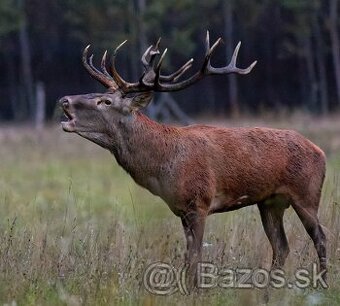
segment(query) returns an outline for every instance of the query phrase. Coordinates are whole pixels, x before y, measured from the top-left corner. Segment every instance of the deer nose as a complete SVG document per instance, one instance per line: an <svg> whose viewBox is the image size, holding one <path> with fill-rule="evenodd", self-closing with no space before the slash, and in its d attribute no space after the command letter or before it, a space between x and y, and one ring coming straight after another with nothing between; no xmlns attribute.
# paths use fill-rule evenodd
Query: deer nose
<svg viewBox="0 0 340 306"><path fill-rule="evenodd" d="M70 102L70 99L68 97L64 97L59 100L59 105L61 106L65 109L69 108L71 100Z"/></svg>

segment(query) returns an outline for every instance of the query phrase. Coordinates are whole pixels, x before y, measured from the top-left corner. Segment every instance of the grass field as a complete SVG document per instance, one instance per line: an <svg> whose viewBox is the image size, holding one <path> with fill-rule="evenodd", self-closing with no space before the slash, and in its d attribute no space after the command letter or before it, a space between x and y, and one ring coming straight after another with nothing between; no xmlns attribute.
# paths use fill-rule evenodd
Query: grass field
<svg viewBox="0 0 340 306"><path fill-rule="evenodd" d="M170 262L175 266L181 265L185 245L180 220L173 215L163 201L136 185L133 181L116 163L113 157L106 151L77 136L63 133L59 126L51 126L40 134L27 127L9 127L0 127L0 303L4 305L199 305L257 305L262 301L263 289L212 289L185 296L178 293L168 297L152 295L146 291L143 285L143 273L148 264L158 261ZM321 147L328 156L328 171L321 204L320 218L328 238L329 270L329 290L299 289L283 289L271 291L269 305L340 305L340 192L339 185L340 161L340 118L315 119L298 115L288 120L252 120L232 122L227 125L261 125L293 128L300 131ZM256 207L249 207L238 211L209 217L204 239L205 244L203 258L220 266L235 267L270 267L271 251L260 222L259 214ZM291 208L285 213L285 224L291 251L285 267L289 276L298 267L310 267L317 258L311 241Z"/></svg>

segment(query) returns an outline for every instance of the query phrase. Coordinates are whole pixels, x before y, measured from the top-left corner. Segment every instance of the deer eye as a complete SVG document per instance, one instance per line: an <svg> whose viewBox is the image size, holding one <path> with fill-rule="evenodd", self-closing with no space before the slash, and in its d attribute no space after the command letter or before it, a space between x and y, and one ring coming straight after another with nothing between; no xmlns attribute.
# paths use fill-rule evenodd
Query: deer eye
<svg viewBox="0 0 340 306"><path fill-rule="evenodd" d="M103 102L105 105L110 106L112 103L112 101L107 99L104 99L100 102Z"/></svg>

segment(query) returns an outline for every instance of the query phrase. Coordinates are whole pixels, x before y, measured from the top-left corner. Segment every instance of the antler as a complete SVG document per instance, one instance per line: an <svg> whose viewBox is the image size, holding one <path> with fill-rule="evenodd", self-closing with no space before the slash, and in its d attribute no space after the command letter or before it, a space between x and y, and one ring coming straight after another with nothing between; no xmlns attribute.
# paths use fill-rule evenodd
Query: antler
<svg viewBox="0 0 340 306"><path fill-rule="evenodd" d="M212 54L219 44L221 43L222 39L218 38L211 48L210 45L209 31L207 31L205 44L206 48L205 56L203 64L200 70L193 75L189 78L183 81L174 84L160 83L161 77L157 77L157 73L160 74L160 66L162 58L161 59L158 66L158 70L154 71L156 72L155 82L153 84L149 83L143 83L146 85L153 88L154 91L177 91L186 88L195 83L207 75L222 74L229 74L231 73L242 74L242 75L250 73L254 66L256 65L257 61L255 61L248 67L244 69L238 68L236 65L237 58L241 43L239 42L234 51L232 58L230 62L227 66L218 68L211 66L210 61ZM185 70L191 67L192 60L191 59L190 65ZM174 81L175 81L179 78L177 77ZM185 65L184 66L179 69L182 69Z"/></svg>
<svg viewBox="0 0 340 306"><path fill-rule="evenodd" d="M151 45L145 52L142 57L142 62L146 70L143 76L143 79L146 80L150 77L147 76L148 73L153 74L155 77L155 73L152 68L154 68L154 60L156 55L160 54L159 47L160 42L161 38L159 38L155 46ZM160 81L165 81L170 82L178 80L192 65L193 61L192 57L189 61L188 61L181 67L175 72L170 75L160 75L159 77ZM164 59L164 56L167 51L167 49L165 49L162 56ZM149 60L146 59L149 57Z"/></svg>
<svg viewBox="0 0 340 306"><path fill-rule="evenodd" d="M237 44L230 62L227 66L217 68L212 66L210 62L212 54L223 39L218 38L214 44L210 47L209 31L207 31L205 45L205 56L202 67L193 75L187 79L179 82L176 81L192 66L193 60L192 58L176 71L169 75L161 75L161 69L162 63L167 52L167 49L164 50L156 64L155 59L160 53L159 49L160 39L153 45L149 46L143 55L141 60L144 66L145 70L138 83L129 83L122 79L115 67L115 59L118 51L126 42L121 43L114 51L112 63L111 74L106 70L106 62L107 52L104 53L101 64L102 72L97 69L93 66L93 54L88 58L88 52L89 46L86 47L83 54L83 63L90 75L99 81L105 86L113 90L119 89L125 93L148 91L177 91L186 88L200 80L207 75L229 74L234 73L243 75L251 72L257 61L255 61L248 67L244 69L238 68L236 65L237 58L241 43Z"/></svg>
<svg viewBox="0 0 340 306"><path fill-rule="evenodd" d="M90 45L89 45L84 49L83 53L82 60L84 66L88 72L93 78L97 80L103 85L106 87L111 88L115 90L119 87L106 70L106 68L104 69L104 73L103 73L95 68L93 64L93 56L92 54L89 58L88 55L88 51L90 47ZM103 66L103 61L105 61L107 52L105 52L103 56L102 63L102 68Z"/></svg>

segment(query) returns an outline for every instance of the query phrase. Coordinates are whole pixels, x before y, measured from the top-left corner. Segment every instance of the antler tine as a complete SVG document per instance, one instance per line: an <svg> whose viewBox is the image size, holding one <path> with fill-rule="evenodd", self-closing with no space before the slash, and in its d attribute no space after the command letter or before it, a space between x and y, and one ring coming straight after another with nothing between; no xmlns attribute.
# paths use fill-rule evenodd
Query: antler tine
<svg viewBox="0 0 340 306"><path fill-rule="evenodd" d="M103 85L106 87L111 88L117 88L117 84L111 79L108 79L108 77L95 68L93 64L93 55L89 56L88 58L88 53L90 46L89 44L84 50L83 52L82 61L84 66L88 72L93 78L97 80Z"/></svg>
<svg viewBox="0 0 340 306"><path fill-rule="evenodd" d="M92 69L99 75L103 76L104 77L108 77L106 78L110 83L114 83L114 85L116 85L114 81L110 75L107 72L107 75L104 71L102 72L95 67L93 63L93 60L94 56L92 53L91 55L88 59L88 63L91 68Z"/></svg>
<svg viewBox="0 0 340 306"><path fill-rule="evenodd" d="M130 84L123 80L117 71L115 65L115 59L119 50L127 41L128 40L125 40L115 48L112 58L112 64L111 69L112 77L117 84L119 88L123 90L124 91L128 90L126 89L132 84Z"/></svg>
<svg viewBox="0 0 340 306"><path fill-rule="evenodd" d="M228 66L230 66L231 70L233 67L237 73L242 74L247 74L251 72L251 71L257 63L257 61L254 61L251 65L244 69L237 68L236 65L237 58L239 50L241 46L241 40L237 45L235 49L230 63Z"/></svg>
<svg viewBox="0 0 340 306"><path fill-rule="evenodd" d="M187 70L191 68L193 61L194 61L192 57L189 61L188 61L181 67L175 72L167 76L163 75L160 75L160 79L161 81L165 81L169 82L178 80Z"/></svg>
<svg viewBox="0 0 340 306"><path fill-rule="evenodd" d="M152 58L152 56L156 55L160 53L158 47L159 49L159 46L161 38L159 38L156 43L155 45L150 45L147 49L142 56L141 60L144 66L146 67L150 65ZM148 61L147 57L150 56L150 58Z"/></svg>
<svg viewBox="0 0 340 306"><path fill-rule="evenodd" d="M118 52L120 48L121 50L121 47L128 41L126 40L125 40L115 48L114 53L114 55L115 57Z"/></svg>
<svg viewBox="0 0 340 306"><path fill-rule="evenodd" d="M88 59L89 67L90 65L91 69L98 73L102 73L94 66L93 62L93 58L94 56L92 53Z"/></svg>
<svg viewBox="0 0 340 306"><path fill-rule="evenodd" d="M211 67L210 62L210 61L212 54L219 44L221 43L222 39L220 38L218 38L215 42L211 48L210 45L210 38L209 31L207 31L206 37L206 41L205 43L206 47L206 51L205 56L204 63L202 66L201 70L205 72L209 70L209 67Z"/></svg>
<svg viewBox="0 0 340 306"><path fill-rule="evenodd" d="M159 37L155 45L155 49L158 50L159 50L159 46L161 41L161 37Z"/></svg>
<svg viewBox="0 0 340 306"><path fill-rule="evenodd" d="M159 47L161 39L162 38L159 38L156 43L155 45L151 45L145 52L142 57L142 62L146 70L150 69L153 65L154 61L156 55L160 54ZM149 56L149 59L146 58Z"/></svg>
<svg viewBox="0 0 340 306"><path fill-rule="evenodd" d="M240 40L234 50L231 60L229 65L232 67L236 67L236 63L240 47L241 47L241 42Z"/></svg>
<svg viewBox="0 0 340 306"><path fill-rule="evenodd" d="M101 68L105 75L111 79L112 79L111 75L108 72L106 67L107 57L107 50L106 50L103 55L101 62Z"/></svg>
<svg viewBox="0 0 340 306"><path fill-rule="evenodd" d="M168 49L166 48L163 52L160 58L156 67L156 71L159 71L161 67L163 61Z"/></svg>
<svg viewBox="0 0 340 306"><path fill-rule="evenodd" d="M211 48L210 47L209 51L208 55L209 53L209 58L210 58L212 54L217 47L222 41L222 38L218 38Z"/></svg>
<svg viewBox="0 0 340 306"><path fill-rule="evenodd" d="M167 47L163 52L157 64L155 71L155 80L154 85L159 84L160 78L160 74L161 66L167 52Z"/></svg>
<svg viewBox="0 0 340 306"><path fill-rule="evenodd" d="M238 68L236 64L239 51L239 50L241 46L241 42L239 42L236 47L234 51L230 62L227 66L219 68L212 67L210 64L208 67L208 72L211 74L224 74L235 73L243 75L250 73L251 71L257 63L257 61L254 61L251 65L244 69Z"/></svg>
<svg viewBox="0 0 340 306"><path fill-rule="evenodd" d="M186 71L192 67L192 64L194 60L192 59L190 59L183 67L183 69L178 70L180 71L173 79L174 82L176 82Z"/></svg>
<svg viewBox="0 0 340 306"><path fill-rule="evenodd" d="M207 30L206 35L205 43L206 57L208 54L208 52L210 48L210 35L209 30Z"/></svg>
<svg viewBox="0 0 340 306"><path fill-rule="evenodd" d="M147 60L147 56L151 55L150 54L151 48L152 50L153 45L150 45L147 49L142 56L141 60L144 66L144 67L148 67L149 65L149 61Z"/></svg>

